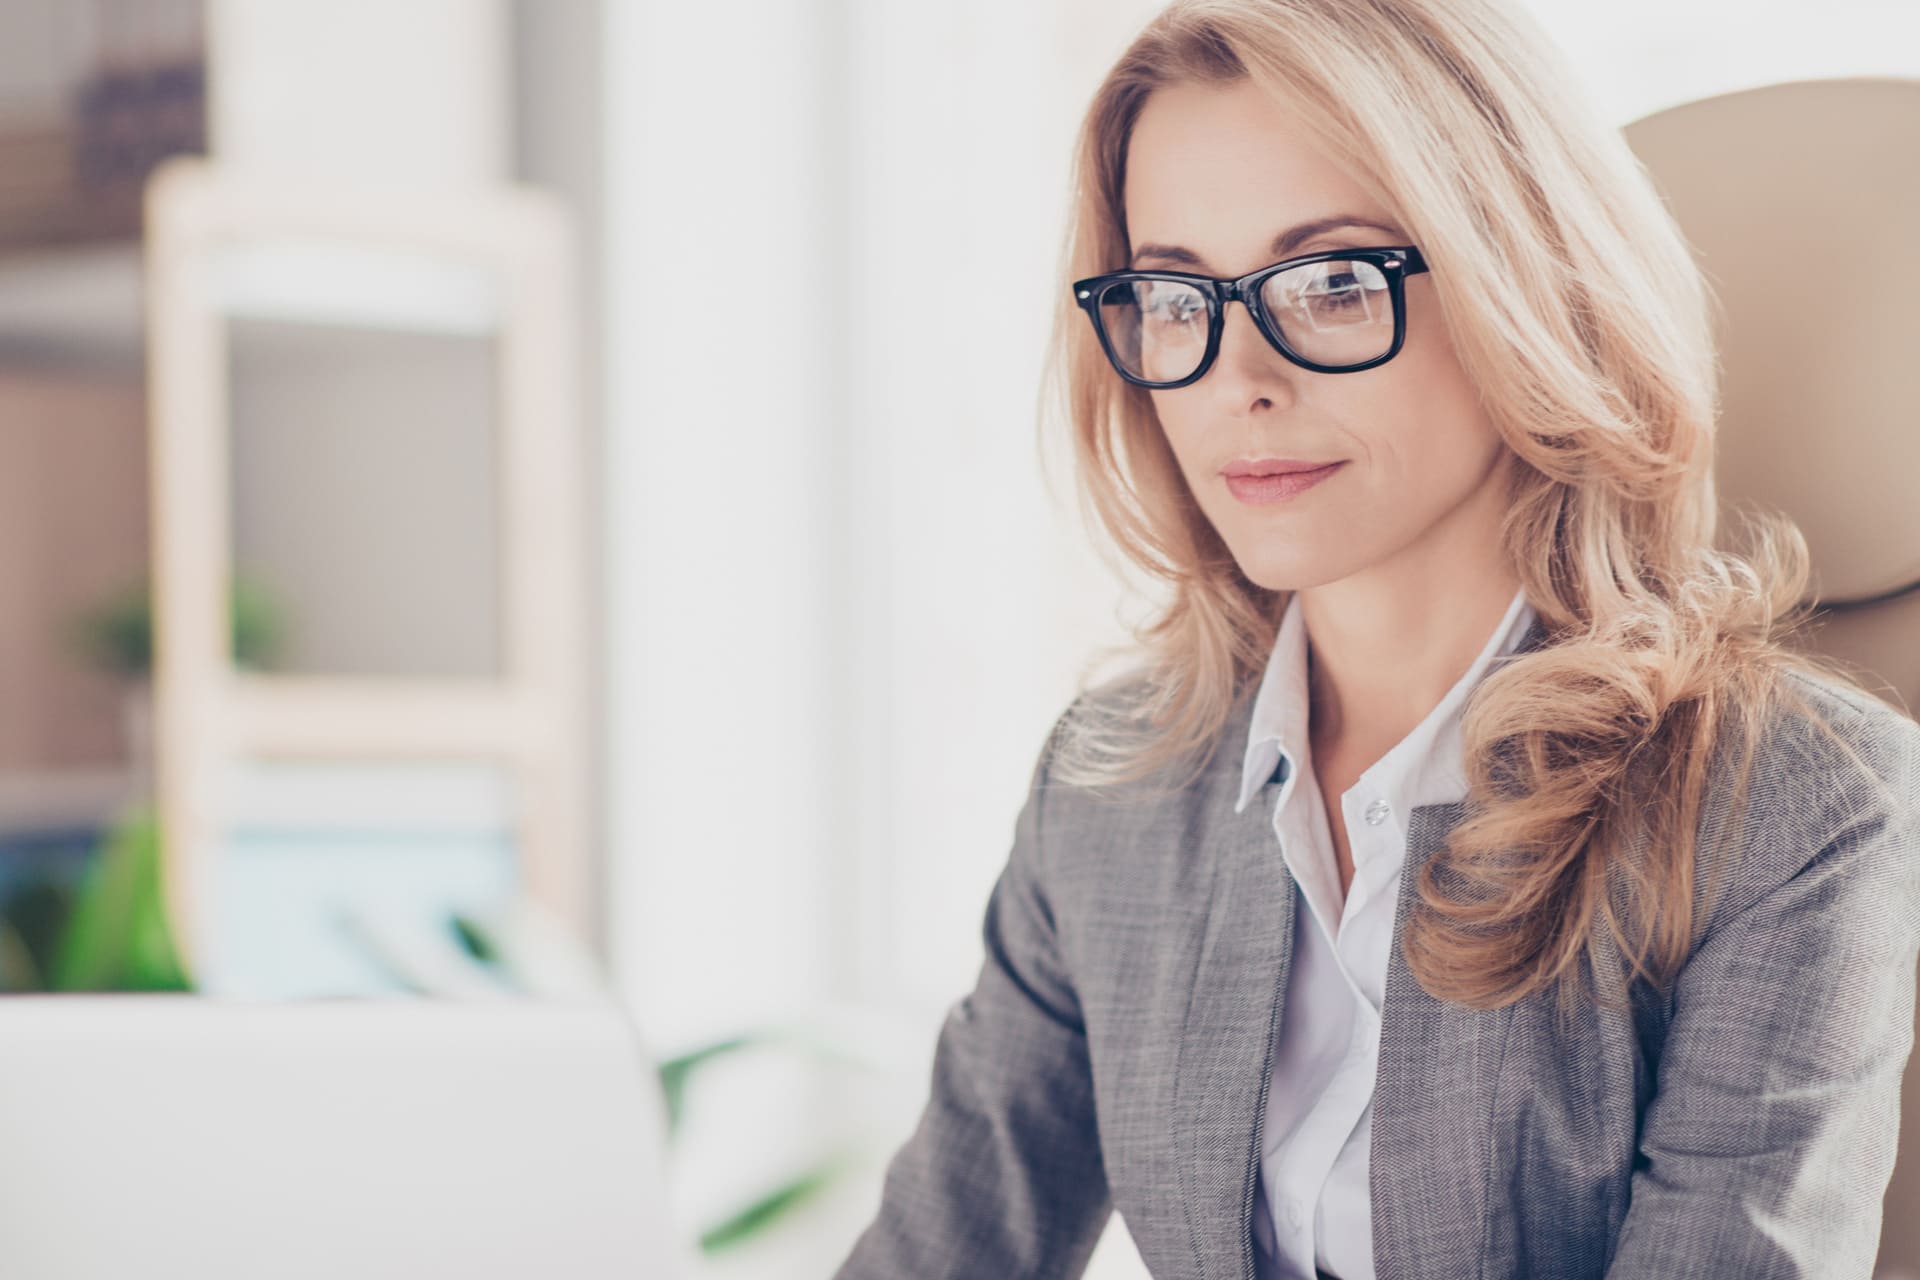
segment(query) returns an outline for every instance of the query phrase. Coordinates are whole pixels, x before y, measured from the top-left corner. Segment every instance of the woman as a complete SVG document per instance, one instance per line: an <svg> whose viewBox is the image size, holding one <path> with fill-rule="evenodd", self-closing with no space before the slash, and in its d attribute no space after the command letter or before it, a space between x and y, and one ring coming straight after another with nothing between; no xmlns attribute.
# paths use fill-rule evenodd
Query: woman
<svg viewBox="0 0 1920 1280"><path fill-rule="evenodd" d="M939 1034L929 1106L888 1169L879 1210L839 1277L1073 1277L1115 1209L1155 1277L1868 1277L1892 1167L1920 953L1920 728L1830 662L1788 648L1809 574L1804 539L1784 518L1757 520L1744 557L1714 549L1713 431L1718 392L1707 292L1683 239L1619 135L1566 92L1571 79L1539 32L1504 0L1191 0L1158 14L1099 86L1078 140L1072 232L1055 353L1088 505L1120 550L1170 587L1133 670L1079 696L1042 750L985 923L986 964Z"/></svg>

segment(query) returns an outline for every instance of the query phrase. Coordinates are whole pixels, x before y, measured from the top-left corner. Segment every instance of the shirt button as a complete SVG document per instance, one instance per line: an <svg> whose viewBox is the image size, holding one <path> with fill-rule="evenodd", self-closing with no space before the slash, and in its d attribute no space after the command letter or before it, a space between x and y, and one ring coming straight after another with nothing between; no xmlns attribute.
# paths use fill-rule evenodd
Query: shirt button
<svg viewBox="0 0 1920 1280"><path fill-rule="evenodd" d="M1384 801L1375 799L1366 809L1364 815L1365 821L1370 825L1379 825L1390 815L1391 809Z"/></svg>
<svg viewBox="0 0 1920 1280"><path fill-rule="evenodd" d="M1286 1201L1285 1208L1286 1220L1290 1229L1298 1230L1301 1224L1301 1210L1298 1200L1290 1198Z"/></svg>

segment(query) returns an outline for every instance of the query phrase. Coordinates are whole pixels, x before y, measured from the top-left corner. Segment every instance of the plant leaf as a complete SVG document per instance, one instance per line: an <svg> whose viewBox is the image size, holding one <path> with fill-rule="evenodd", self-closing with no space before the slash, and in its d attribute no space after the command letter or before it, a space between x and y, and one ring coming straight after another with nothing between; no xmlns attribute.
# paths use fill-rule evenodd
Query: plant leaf
<svg viewBox="0 0 1920 1280"><path fill-rule="evenodd" d="M692 1073L703 1064L717 1057L777 1038L773 1033L761 1031L744 1033L719 1040L660 1062L657 1067L667 1107L668 1135L670 1139L679 1132L684 1113L687 1088Z"/></svg>
<svg viewBox="0 0 1920 1280"><path fill-rule="evenodd" d="M179 962L165 914L157 823L145 808L136 810L110 830L103 846L83 874L77 899L61 936L52 973L52 989L62 991L141 990L189 990L193 989Z"/></svg>
<svg viewBox="0 0 1920 1280"><path fill-rule="evenodd" d="M763 1233L815 1198L840 1177L850 1162L847 1153L839 1152L700 1233L700 1248L709 1256L734 1248Z"/></svg>
<svg viewBox="0 0 1920 1280"><path fill-rule="evenodd" d="M44 990L43 980L30 951L22 939L20 931L9 921L0 916L0 992L27 992Z"/></svg>

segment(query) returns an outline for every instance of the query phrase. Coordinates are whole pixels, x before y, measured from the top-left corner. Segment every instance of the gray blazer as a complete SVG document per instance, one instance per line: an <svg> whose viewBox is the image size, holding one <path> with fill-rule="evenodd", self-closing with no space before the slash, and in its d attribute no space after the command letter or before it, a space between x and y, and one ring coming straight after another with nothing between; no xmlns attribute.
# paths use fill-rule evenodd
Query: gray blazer
<svg viewBox="0 0 1920 1280"><path fill-rule="evenodd" d="M1725 788L1710 794L1701 837L1741 851L1678 981L1664 999L1637 983L1630 1013L1584 1012L1570 1033L1557 1027L1550 991L1493 1012L1439 1003L1412 980L1397 947L1388 964L1373 1107L1370 1197L1378 1280L1605 1277L1609 1280L1869 1280L1895 1154L1902 1073L1913 1041L1920 920L1920 726L1879 701L1826 682L1797 678L1894 790L1890 805L1863 782L1847 784L1809 725L1787 718L1770 730L1754 765L1748 816L1728 831ZM836 1273L837 1280L1053 1280L1080 1275L1111 1212L1117 1211L1157 1280L1251 1280L1259 1114L1291 958L1295 886L1275 845L1270 819L1277 783L1239 815L1233 810L1252 698L1248 692L1196 785L1172 796L1114 801L1048 781L1054 735L1041 753L984 921L985 959L974 989L954 1005L937 1039L929 1099L915 1131L887 1165L879 1210ZM1416 808L1395 913L1399 937L1419 866L1465 812L1464 803ZM1521 652L1543 642L1537 622Z"/></svg>

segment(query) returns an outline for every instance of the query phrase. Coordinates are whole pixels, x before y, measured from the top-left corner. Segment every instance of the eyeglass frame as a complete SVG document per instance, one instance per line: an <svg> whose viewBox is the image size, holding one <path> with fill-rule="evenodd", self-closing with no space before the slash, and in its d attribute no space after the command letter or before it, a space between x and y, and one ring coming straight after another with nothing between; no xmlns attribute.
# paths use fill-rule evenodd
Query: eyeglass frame
<svg viewBox="0 0 1920 1280"><path fill-rule="evenodd" d="M1283 260L1232 280L1176 271L1120 270L1078 280L1072 286L1077 305L1086 312L1112 368L1128 382L1152 390L1171 390L1189 385L1208 373L1217 356L1224 327L1224 306L1237 298L1247 308L1258 330L1283 357L1298 366L1321 373L1356 373L1389 362L1402 349L1406 328L1404 278L1431 269L1416 246L1364 247L1324 251ZM1386 279L1394 320L1394 333L1390 347L1380 356L1357 364L1328 366L1311 361L1290 348L1259 302L1259 289L1269 277L1288 269L1328 260L1357 260L1371 262ZM1121 366L1098 310L1098 300L1109 286L1119 281L1164 280L1196 286L1205 298L1208 311L1207 346L1195 371L1173 382L1137 378Z"/></svg>

